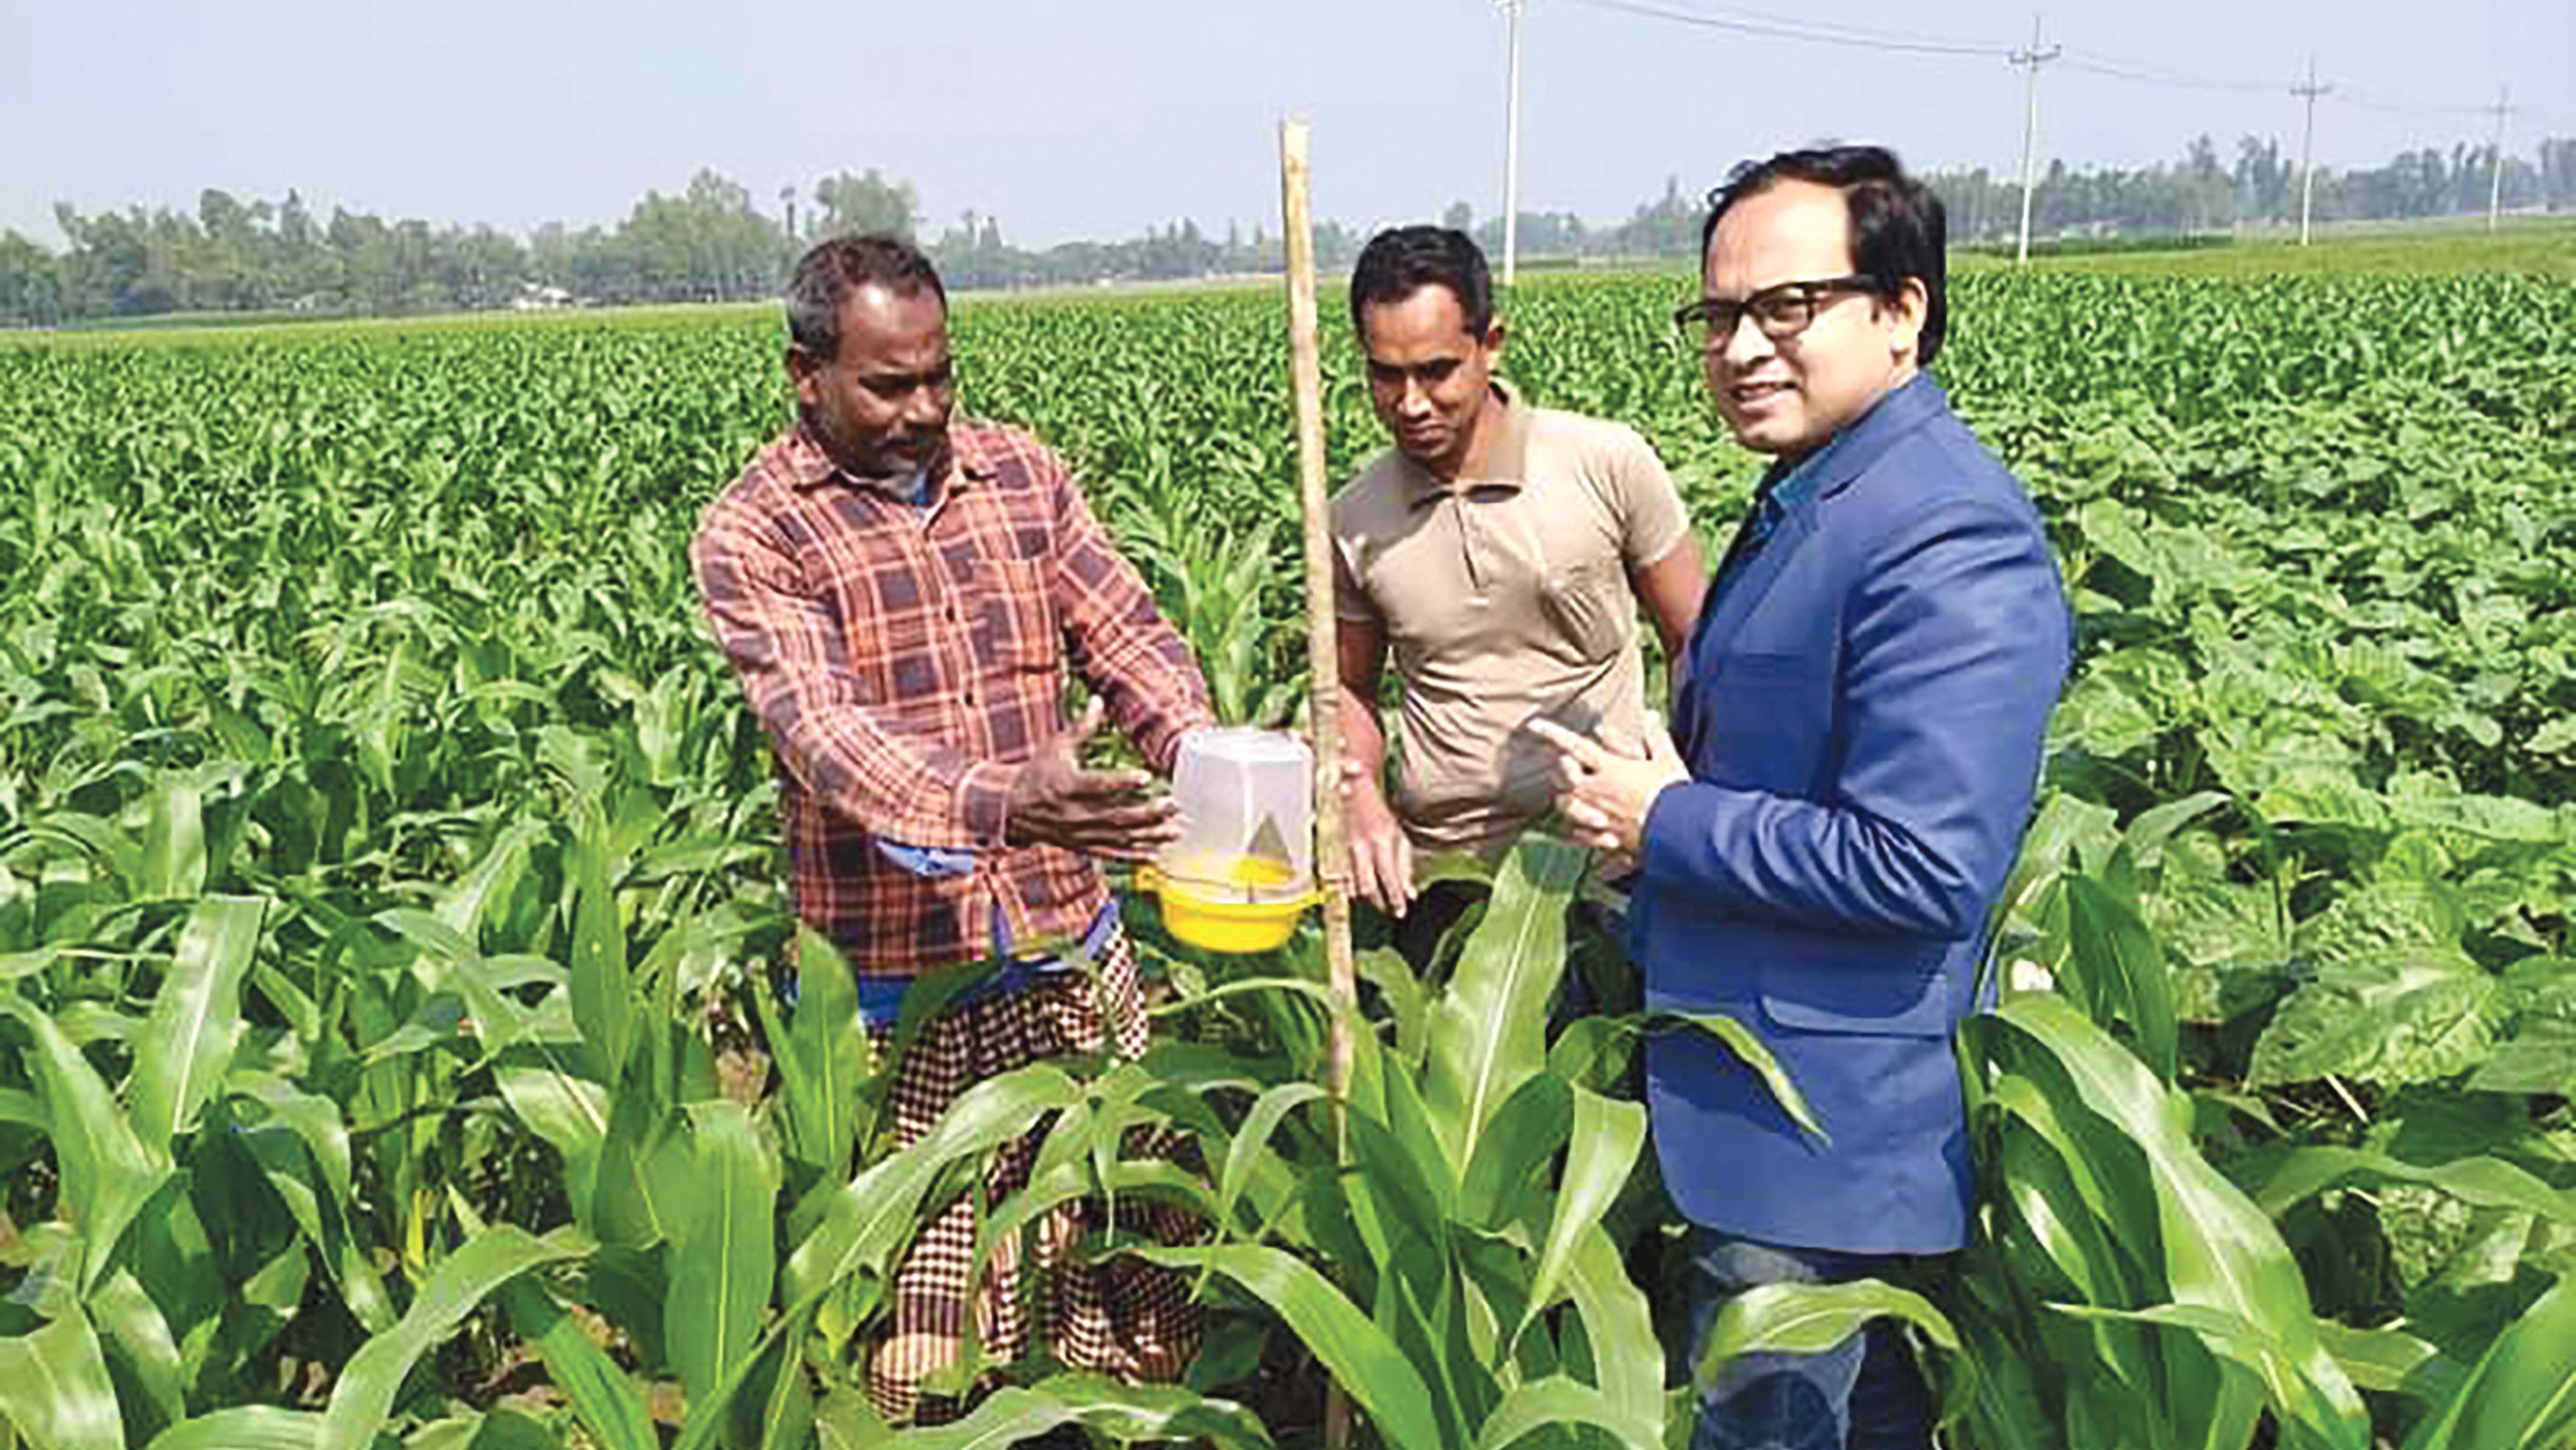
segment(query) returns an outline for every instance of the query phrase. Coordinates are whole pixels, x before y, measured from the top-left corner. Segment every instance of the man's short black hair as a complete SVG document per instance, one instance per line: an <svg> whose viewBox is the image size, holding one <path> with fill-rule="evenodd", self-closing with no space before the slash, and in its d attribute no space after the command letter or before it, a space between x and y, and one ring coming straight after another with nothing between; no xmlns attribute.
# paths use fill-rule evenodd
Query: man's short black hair
<svg viewBox="0 0 2576 1450"><path fill-rule="evenodd" d="M1371 238L1358 257L1350 281L1350 304L1353 327L1365 337L1363 313L1368 306L1402 302L1427 284L1445 286L1459 303L1469 333L1481 341L1489 332L1493 317L1492 288L1487 260L1471 237L1456 229L1424 224L1385 229Z"/></svg>
<svg viewBox="0 0 2576 1450"><path fill-rule="evenodd" d="M1906 173L1894 153L1879 146L1832 146L1785 151L1762 161L1740 163L1723 186L1711 191L1700 240L1703 260L1722 217L1737 203L1787 180L1830 186L1843 193L1849 217L1849 243L1854 273L1872 278L1879 293L1893 300L1908 277L1920 280L1926 292L1926 308L1916 361L1928 365L1938 353L1946 333L1945 273L1946 227L1944 205L1930 189Z"/></svg>
<svg viewBox="0 0 2576 1450"><path fill-rule="evenodd" d="M820 360L837 358L841 306L852 291L864 285L877 285L898 296L916 296L926 290L945 307L944 287L930 259L913 243L896 235L871 233L835 236L813 246L798 260L784 297L791 341Z"/></svg>

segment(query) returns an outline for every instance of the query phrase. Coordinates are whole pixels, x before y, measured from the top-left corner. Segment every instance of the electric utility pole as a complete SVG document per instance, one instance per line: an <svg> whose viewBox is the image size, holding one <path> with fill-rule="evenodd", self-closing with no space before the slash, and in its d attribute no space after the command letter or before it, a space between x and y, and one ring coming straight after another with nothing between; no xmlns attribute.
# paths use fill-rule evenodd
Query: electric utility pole
<svg viewBox="0 0 2576 1450"><path fill-rule="evenodd" d="M2041 18L2035 14L2031 47L2010 52L2010 63L2026 71L2026 106L2022 153L2022 189L2017 264L2027 264L2035 187L2036 142L2038 122L2038 79L2040 67L2060 56L2063 47L2041 45Z"/></svg>
<svg viewBox="0 0 2576 1450"><path fill-rule="evenodd" d="M1507 288L1513 284L1516 274L1519 162L1519 134L1522 19L1528 0L1499 0L1507 16L1508 42L1506 145L1503 221L1504 252L1503 281Z"/></svg>
<svg viewBox="0 0 2576 1450"><path fill-rule="evenodd" d="M2514 108L2510 104L2508 91L2500 85L2498 102L2488 108L2495 118L2490 205L2488 217L2488 230L2494 230L2499 226L2502 181L2505 161L2504 145L2506 136L2507 119Z"/></svg>
<svg viewBox="0 0 2576 1450"><path fill-rule="evenodd" d="M2333 90L2332 85L2321 85L2316 81L2313 54L2308 61L2306 82L2291 88L2291 94L2305 102L2300 155L2300 245L2304 247L2310 244L2313 183L2312 150L2314 108L2316 98Z"/></svg>

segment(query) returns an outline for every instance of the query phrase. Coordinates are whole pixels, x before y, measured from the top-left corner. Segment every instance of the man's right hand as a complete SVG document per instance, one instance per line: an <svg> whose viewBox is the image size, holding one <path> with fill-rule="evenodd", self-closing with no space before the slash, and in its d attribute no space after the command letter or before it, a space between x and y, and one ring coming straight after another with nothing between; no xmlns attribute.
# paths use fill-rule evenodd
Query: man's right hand
<svg viewBox="0 0 2576 1450"><path fill-rule="evenodd" d="M1400 919L1416 897L1413 851L1409 840L1385 799L1373 773L1358 761L1344 760L1342 787L1346 805L1345 824L1355 893L1381 910Z"/></svg>
<svg viewBox="0 0 2576 1450"><path fill-rule="evenodd" d="M1136 770L1088 771L1079 764L1078 750L1101 727L1103 702L1094 696L1073 729L1048 742L1029 760L1014 782L1006 809L1006 839L1013 844L1045 843L1108 860L1136 863L1149 862L1162 848L1178 840L1181 833L1176 804L1167 796L1147 795L1153 776Z"/></svg>

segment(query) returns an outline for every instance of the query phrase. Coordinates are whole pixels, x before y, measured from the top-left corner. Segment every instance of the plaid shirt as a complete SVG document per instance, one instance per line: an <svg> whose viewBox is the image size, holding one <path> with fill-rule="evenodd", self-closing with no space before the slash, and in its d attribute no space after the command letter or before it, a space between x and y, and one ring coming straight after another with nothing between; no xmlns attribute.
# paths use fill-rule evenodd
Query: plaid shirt
<svg viewBox="0 0 2576 1450"><path fill-rule="evenodd" d="M783 820L798 915L837 942L864 979L900 978L1003 950L1037 951L1084 934L1108 902L1100 874L1088 859L1053 845L1006 845L1006 803L1025 760L1069 723L1062 704L1068 664L1105 697L1109 717L1160 771L1169 772L1182 731L1211 722L1204 683L1184 642L1167 626L1057 456L1020 430L955 422L923 503L906 502L878 482L848 478L800 427L767 447L705 513L690 556L716 640L740 674L781 766ZM971 853L960 871L919 869L923 854Z"/></svg>

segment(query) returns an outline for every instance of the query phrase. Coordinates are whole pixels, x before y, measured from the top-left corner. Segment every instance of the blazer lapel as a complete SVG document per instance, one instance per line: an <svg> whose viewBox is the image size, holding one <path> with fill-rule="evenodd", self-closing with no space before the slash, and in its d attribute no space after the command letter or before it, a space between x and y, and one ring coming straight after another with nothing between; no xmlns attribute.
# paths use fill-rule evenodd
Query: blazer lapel
<svg viewBox="0 0 2576 1450"><path fill-rule="evenodd" d="M1738 575L1711 582L1711 598L1695 623L1689 651L1689 674L1694 681L1710 678L1716 658L1783 573L1790 559L1816 529L1817 501L1842 491L1869 469L1899 439L1946 410L1946 394L1927 372L1920 374L1885 397L1830 445L1830 452L1817 462L1824 472L1784 514L1760 550L1741 564ZM1696 757L1703 715L1696 690L1684 690L1676 703L1674 726L1676 744L1687 761Z"/></svg>
<svg viewBox="0 0 2576 1450"><path fill-rule="evenodd" d="M1695 685L1712 677L1716 659L1732 636L1781 576L1790 560L1815 532L1813 509L1803 503L1784 514L1765 543L1727 580L1711 608L1704 609L1696 623L1689 652L1691 682ZM1702 720L1701 691L1695 688L1682 692L1675 718L1676 747L1686 761L1695 759Z"/></svg>
<svg viewBox="0 0 2576 1450"><path fill-rule="evenodd" d="M1822 462L1825 472L1812 491L1813 498L1822 498L1841 491L1870 469L1897 441L1947 410L1946 393L1929 373L1921 373L1888 394L1831 445L1831 452Z"/></svg>

